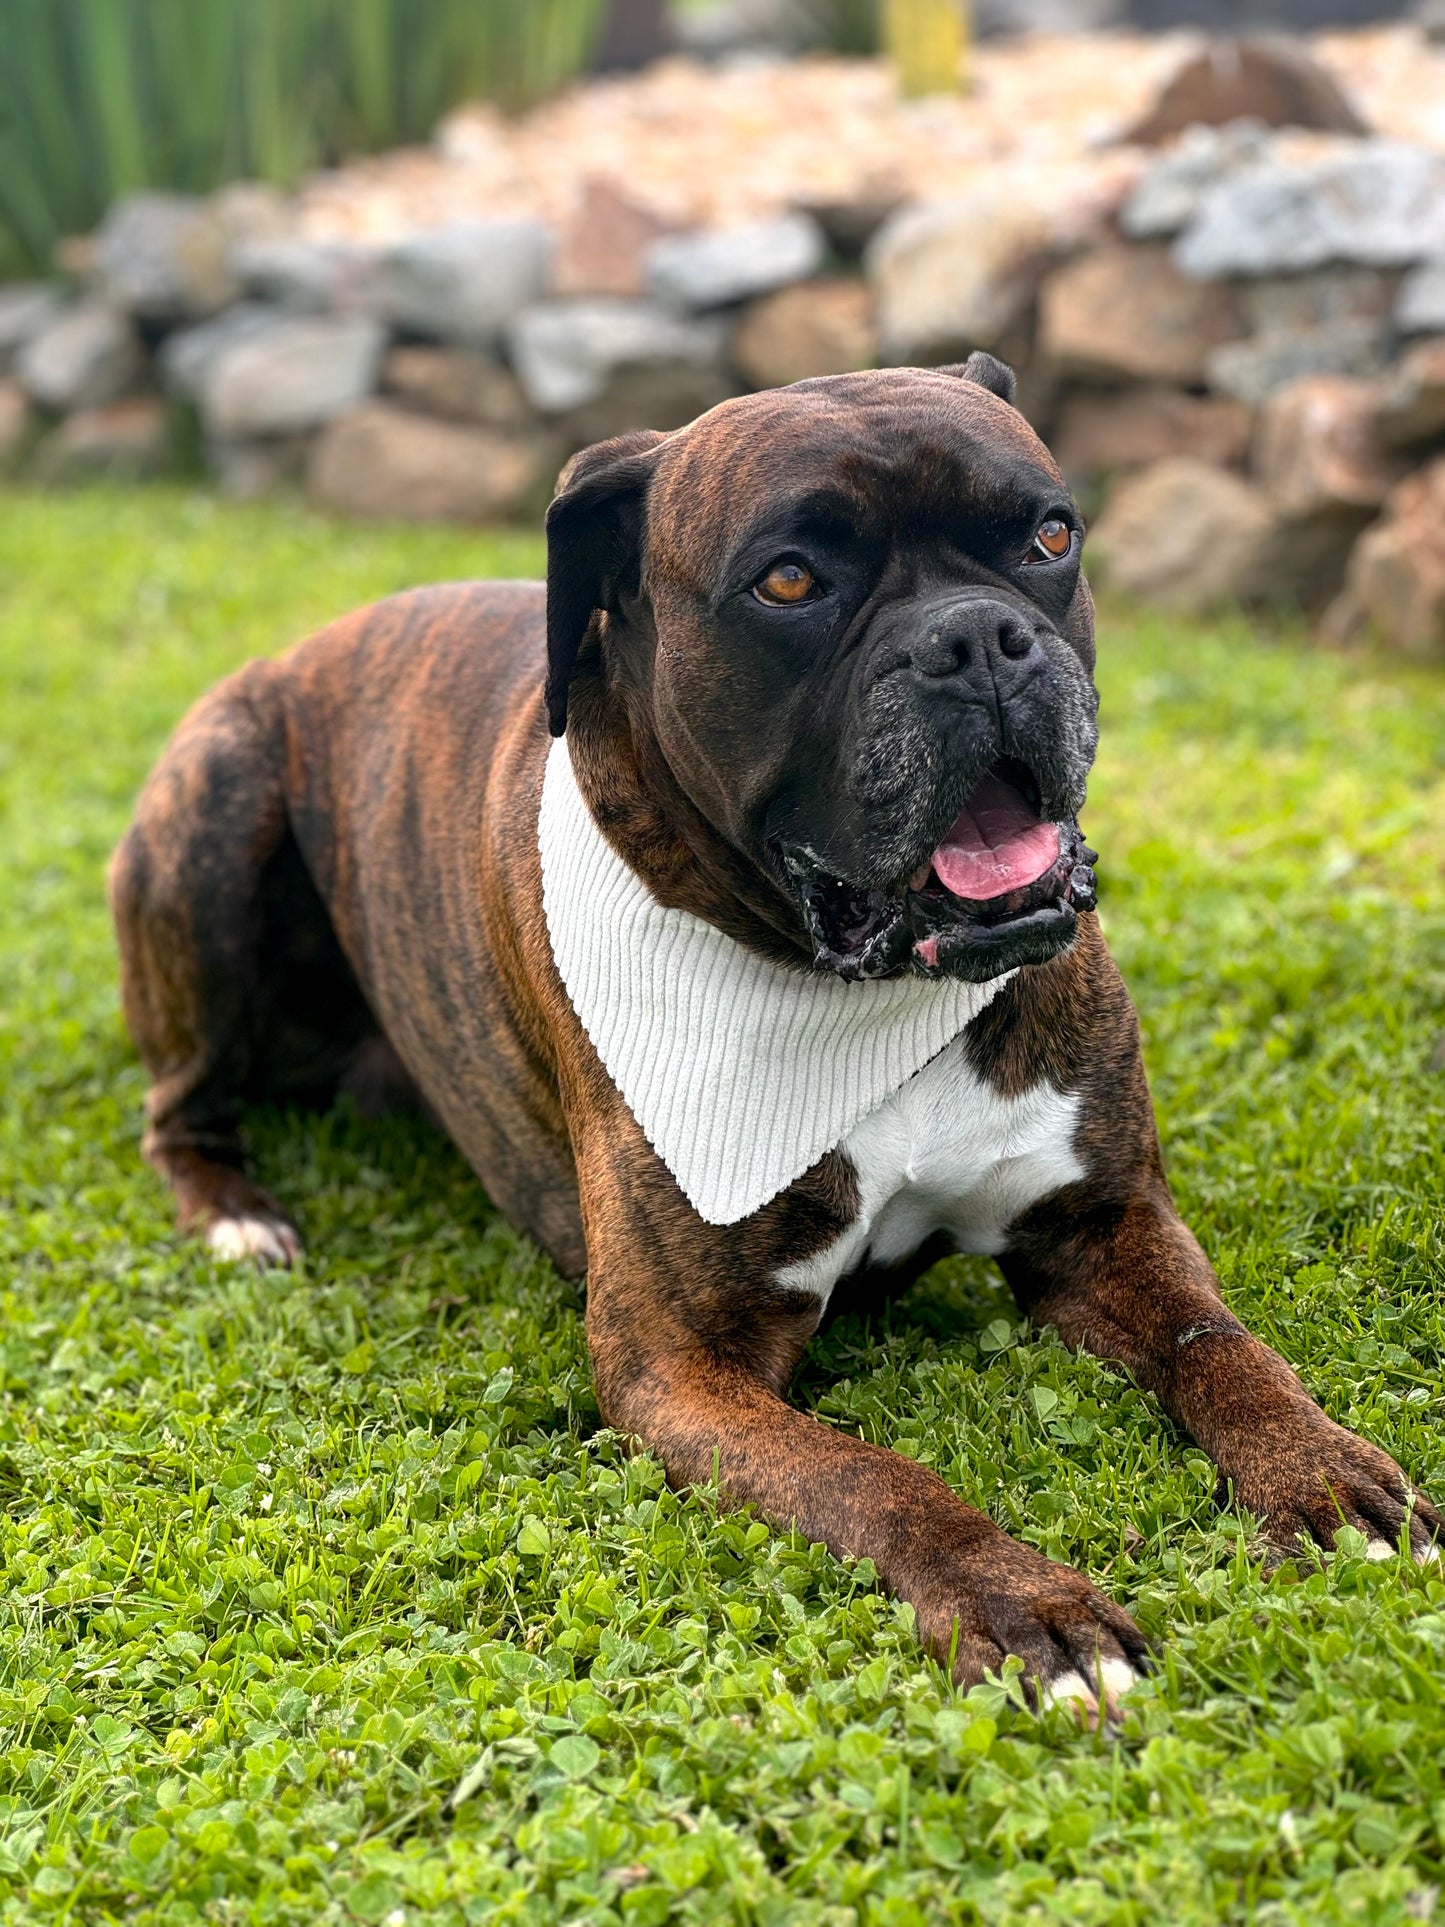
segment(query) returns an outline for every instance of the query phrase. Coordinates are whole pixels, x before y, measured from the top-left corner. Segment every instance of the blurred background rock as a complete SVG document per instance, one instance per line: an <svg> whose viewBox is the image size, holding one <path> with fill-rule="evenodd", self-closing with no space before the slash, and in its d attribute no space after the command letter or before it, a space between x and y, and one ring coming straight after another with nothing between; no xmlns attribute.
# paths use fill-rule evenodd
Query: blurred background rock
<svg viewBox="0 0 1445 1927"><path fill-rule="evenodd" d="M1096 520L1093 566L1128 592L1196 607L1227 601L1303 604L1337 641L1374 634L1404 651L1445 654L1445 86L1445 19L1366 0L979 0L973 16L946 0L208 0L0 0L0 464L54 484L199 466L229 493L297 488L341 514L479 521L537 514L571 450L634 425L669 428L741 390L885 363L950 361L982 346L1019 367L1020 399Z"/></svg>

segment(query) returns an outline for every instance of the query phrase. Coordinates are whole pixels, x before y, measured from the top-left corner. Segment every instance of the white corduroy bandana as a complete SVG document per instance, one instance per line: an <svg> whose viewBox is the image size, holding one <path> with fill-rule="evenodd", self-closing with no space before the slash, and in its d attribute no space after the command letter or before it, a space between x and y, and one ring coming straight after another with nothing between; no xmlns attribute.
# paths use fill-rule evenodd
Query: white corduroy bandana
<svg viewBox="0 0 1445 1927"><path fill-rule="evenodd" d="M905 978L849 984L833 976L785 969L755 954L693 914L661 905L612 848L595 823L577 787L565 738L550 745L538 825L544 907L553 954L571 1003L605 1068L651 1145L704 1221L723 1226L750 1216L797 1179L963 1031L989 1003L1007 976L982 984Z"/></svg>

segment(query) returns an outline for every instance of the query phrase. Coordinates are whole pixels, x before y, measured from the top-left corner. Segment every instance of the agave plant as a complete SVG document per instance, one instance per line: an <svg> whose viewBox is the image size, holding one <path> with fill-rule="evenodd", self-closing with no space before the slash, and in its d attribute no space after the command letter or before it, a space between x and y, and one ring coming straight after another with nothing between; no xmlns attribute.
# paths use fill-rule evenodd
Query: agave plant
<svg viewBox="0 0 1445 1927"><path fill-rule="evenodd" d="M45 267L57 237L91 227L118 194L147 185L203 192L229 179L252 177L288 184L314 165L428 135L440 115L463 98L484 97L519 107L557 87L585 62L600 26L603 0L0 0L0 273Z"/></svg>

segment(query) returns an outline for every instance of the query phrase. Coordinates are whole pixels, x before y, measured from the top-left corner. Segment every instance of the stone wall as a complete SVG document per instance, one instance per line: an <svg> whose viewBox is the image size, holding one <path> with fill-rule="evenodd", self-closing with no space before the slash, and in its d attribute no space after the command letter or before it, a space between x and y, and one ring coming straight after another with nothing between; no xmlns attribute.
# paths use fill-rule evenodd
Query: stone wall
<svg viewBox="0 0 1445 1927"><path fill-rule="evenodd" d="M385 240L306 236L278 196L244 186L203 201L144 194L118 204L97 234L68 252L65 282L0 289L0 460L47 480L158 473L194 450L223 490L242 497L298 485L322 508L359 516L480 521L538 514L563 460L578 447L634 426L674 427L732 393L875 364L948 361L982 346L1021 369L1020 398L1095 520L1092 566L1125 590L1178 605L1301 603L1341 639L1374 630L1402 650L1445 654L1445 579L1433 517L1445 491L1445 153L1344 128L1327 100L1317 130L1271 129L1250 118L1150 132L1070 169L1006 160L944 197L817 199L748 224L680 230L599 177L564 224L514 212L452 222Z"/></svg>

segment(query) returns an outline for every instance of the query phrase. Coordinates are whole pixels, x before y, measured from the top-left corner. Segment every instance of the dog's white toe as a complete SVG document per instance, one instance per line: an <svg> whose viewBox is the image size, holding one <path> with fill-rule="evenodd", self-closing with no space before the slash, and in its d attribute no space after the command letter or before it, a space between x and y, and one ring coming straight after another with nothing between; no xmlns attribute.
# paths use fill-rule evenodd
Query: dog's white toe
<svg viewBox="0 0 1445 1927"><path fill-rule="evenodd" d="M1385 1562L1396 1557L1397 1548L1382 1538L1376 1537L1368 1542L1365 1551L1365 1557L1372 1562Z"/></svg>
<svg viewBox="0 0 1445 1927"><path fill-rule="evenodd" d="M1139 1683L1140 1676L1126 1660L1106 1656L1101 1662L1100 1673L1106 1694L1112 1700L1117 1700Z"/></svg>
<svg viewBox="0 0 1445 1927"><path fill-rule="evenodd" d="M1097 1715L1100 1709L1100 1700L1094 1682L1086 1679L1078 1670L1070 1670L1044 1685L1041 1694L1042 1706L1047 1707L1067 1702L1078 1703L1089 1715ZM1118 1700L1139 1682L1139 1675L1127 1661L1114 1657L1104 1657L1098 1664L1098 1682L1102 1687L1106 1709L1111 1713Z"/></svg>
<svg viewBox="0 0 1445 1927"><path fill-rule="evenodd" d="M223 1261L234 1262L250 1259L268 1267L290 1268L302 1253L300 1239L293 1227L281 1220L249 1216L218 1218L207 1228L206 1241L211 1252Z"/></svg>
<svg viewBox="0 0 1445 1927"><path fill-rule="evenodd" d="M1096 1694L1078 1671L1069 1671L1044 1684L1041 1695L1042 1702L1045 1707L1069 1701L1082 1702L1090 1711L1097 1708Z"/></svg>

